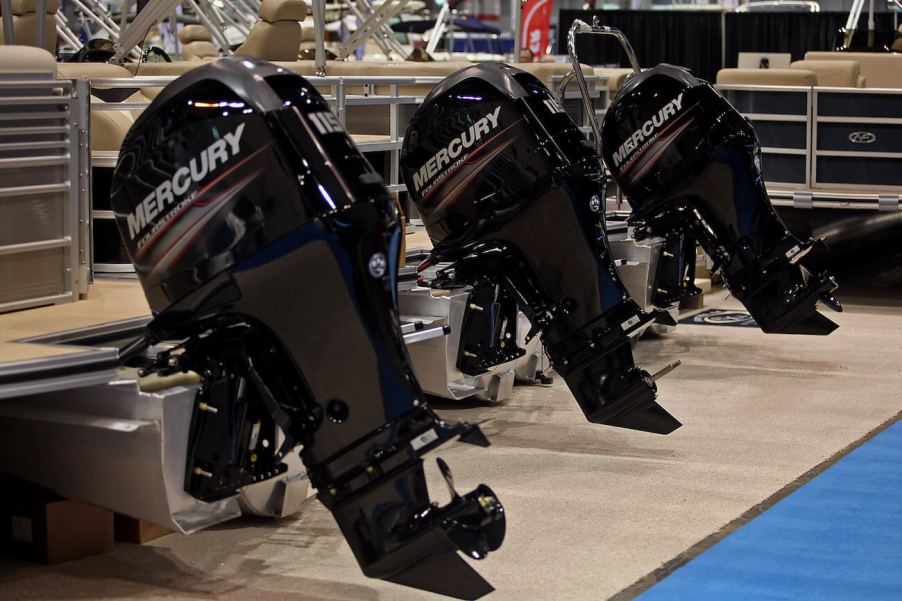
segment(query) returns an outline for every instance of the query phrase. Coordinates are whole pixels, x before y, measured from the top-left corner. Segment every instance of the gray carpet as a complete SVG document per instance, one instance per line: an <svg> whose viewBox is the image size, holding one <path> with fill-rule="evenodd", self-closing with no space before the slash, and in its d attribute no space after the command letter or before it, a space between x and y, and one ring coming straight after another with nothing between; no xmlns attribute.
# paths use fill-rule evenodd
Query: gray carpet
<svg viewBox="0 0 902 601"><path fill-rule="evenodd" d="M677 357L684 365L659 382L660 402L686 424L667 438L587 424L560 378L550 387L520 387L506 404L442 404L440 414L482 423L493 444L490 450L456 444L440 450L454 472L459 489L468 490L481 481L491 485L507 508L508 534L503 548L475 566L497 589L491 600L605 599L633 584L898 413L902 407L902 311L868 303L850 306L835 318L842 327L826 339L765 335L754 329L682 325L668 337L643 340L636 351L639 363L651 372ZM110 554L49 567L0 559L0 599L155 599L426 600L440 597L364 578L326 510L312 502L299 517L278 522L245 519L190 536L170 535L144 546L120 545ZM433 497L445 501L447 494L430 459ZM707 297L707 306L738 308L722 291Z"/></svg>

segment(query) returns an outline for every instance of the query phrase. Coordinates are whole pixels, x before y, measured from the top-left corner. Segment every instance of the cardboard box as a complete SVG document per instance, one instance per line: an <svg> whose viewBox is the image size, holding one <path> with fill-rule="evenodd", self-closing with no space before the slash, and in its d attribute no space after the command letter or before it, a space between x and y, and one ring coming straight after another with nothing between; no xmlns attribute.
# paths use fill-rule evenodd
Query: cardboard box
<svg viewBox="0 0 902 601"><path fill-rule="evenodd" d="M113 512L81 502L62 498L42 488L10 479L0 480L0 545L5 550L22 559L52 564L107 552L114 548Z"/></svg>
<svg viewBox="0 0 902 601"><path fill-rule="evenodd" d="M142 544L161 537L172 532L171 530L156 524L122 514L116 513L114 518L115 536L115 541L136 544Z"/></svg>
<svg viewBox="0 0 902 601"><path fill-rule="evenodd" d="M401 203L400 198L398 193L393 193L392 196L393 201L399 213L401 233L399 255L399 268L406 266L406 229L407 219Z"/></svg>

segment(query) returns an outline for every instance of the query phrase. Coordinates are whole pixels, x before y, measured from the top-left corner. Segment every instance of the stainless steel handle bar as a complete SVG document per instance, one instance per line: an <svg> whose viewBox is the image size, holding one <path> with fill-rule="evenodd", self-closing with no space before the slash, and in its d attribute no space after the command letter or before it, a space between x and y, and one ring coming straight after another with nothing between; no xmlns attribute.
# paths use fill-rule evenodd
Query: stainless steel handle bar
<svg viewBox="0 0 902 601"><path fill-rule="evenodd" d="M636 54L625 35L618 29L599 25L596 18L591 25L577 19L573 23L568 33L567 47L572 69L563 79L558 92L559 102L563 105L566 87L574 77L579 86L585 110L592 128L598 154L601 155L601 143L600 130L592 103L585 77L582 71L576 49L576 35L581 34L606 35L615 37L620 43L626 53L631 66L636 74L641 72Z"/></svg>

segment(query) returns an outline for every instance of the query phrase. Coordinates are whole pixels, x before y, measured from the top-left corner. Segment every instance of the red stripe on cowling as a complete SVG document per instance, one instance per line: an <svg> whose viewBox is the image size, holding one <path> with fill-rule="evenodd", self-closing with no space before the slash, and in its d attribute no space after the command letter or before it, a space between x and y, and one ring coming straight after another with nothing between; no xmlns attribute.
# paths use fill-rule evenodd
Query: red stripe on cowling
<svg viewBox="0 0 902 601"><path fill-rule="evenodd" d="M433 187L421 202L425 203L437 190L444 181L464 165L469 164L476 154L483 148L522 120L520 119L501 130L475 149L468 157L467 161L463 162L447 172L433 184Z"/></svg>
<svg viewBox="0 0 902 601"><path fill-rule="evenodd" d="M195 200L184 207L174 215L167 222L136 254L137 259L143 256L165 231L179 219L187 210L193 206L206 206L209 202L200 202L197 200L201 197L213 186L221 181L226 176L270 146L269 144L249 155L218 176L194 194Z"/></svg>
<svg viewBox="0 0 902 601"><path fill-rule="evenodd" d="M698 103L688 107L684 113L675 119L663 129L655 135L660 139L668 131L689 114L689 113ZM620 175L623 175L632 168L639 158L645 154L654 144L650 144L641 151L620 171Z"/></svg>

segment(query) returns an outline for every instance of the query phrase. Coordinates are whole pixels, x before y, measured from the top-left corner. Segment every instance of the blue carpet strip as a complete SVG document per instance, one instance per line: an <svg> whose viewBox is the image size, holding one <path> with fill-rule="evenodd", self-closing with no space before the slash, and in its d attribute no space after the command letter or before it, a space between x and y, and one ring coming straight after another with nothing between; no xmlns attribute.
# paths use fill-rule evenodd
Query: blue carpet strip
<svg viewBox="0 0 902 601"><path fill-rule="evenodd" d="M642 601L701 599L759 600L778 599L859 600L902 599L902 421L895 421L798 488L666 577L638 597ZM641 582L617 596L631 596L648 585Z"/></svg>

